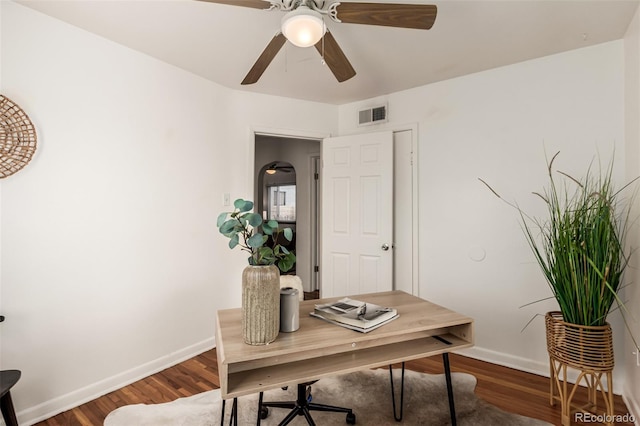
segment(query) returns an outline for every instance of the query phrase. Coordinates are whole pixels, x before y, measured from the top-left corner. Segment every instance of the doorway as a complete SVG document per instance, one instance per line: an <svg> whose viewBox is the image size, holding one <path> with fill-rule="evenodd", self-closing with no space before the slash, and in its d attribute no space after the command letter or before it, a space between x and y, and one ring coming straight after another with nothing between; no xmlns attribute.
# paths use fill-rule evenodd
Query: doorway
<svg viewBox="0 0 640 426"><path fill-rule="evenodd" d="M291 227L294 233L296 261L294 273L301 278L305 293L310 293L317 289L316 267L318 264L316 260L318 249L317 228L317 202L314 198L314 188L317 176L314 167L314 158L319 158L321 139L303 138L259 133L255 132L254 137L254 196L257 212L275 219L284 227Z"/></svg>
<svg viewBox="0 0 640 426"><path fill-rule="evenodd" d="M279 158L290 163L296 168L297 186L297 273L302 279L305 292L318 291L320 282L317 266L321 267L319 260L321 254L320 249L319 230L321 223L319 216L320 198L318 194L322 182L320 153L321 141L328 135L292 132L284 130L274 132L273 129L252 130L254 141L254 163L250 169L254 185L254 199L258 199L257 194L259 170L261 166ZM419 297L418 185L417 143L418 133L417 124L398 126L384 126L393 132L394 140L393 154L394 160L394 226L393 259L394 279L393 288Z"/></svg>
<svg viewBox="0 0 640 426"><path fill-rule="evenodd" d="M289 241L281 234L273 235L271 239L275 238L281 247L295 254L296 247L297 199L297 183L295 167L290 163L282 161L275 161L263 166L258 177L257 195L255 199L255 211L260 213L265 222L273 220L277 221L281 230L287 228L292 230L292 237ZM296 275L296 266L295 262L293 268L285 273L281 271L281 274Z"/></svg>

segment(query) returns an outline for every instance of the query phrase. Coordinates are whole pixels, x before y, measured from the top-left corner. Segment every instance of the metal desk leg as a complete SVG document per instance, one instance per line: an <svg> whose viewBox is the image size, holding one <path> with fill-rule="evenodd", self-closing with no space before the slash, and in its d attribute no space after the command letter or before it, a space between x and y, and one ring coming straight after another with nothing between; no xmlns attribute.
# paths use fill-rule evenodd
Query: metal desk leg
<svg viewBox="0 0 640 426"><path fill-rule="evenodd" d="M229 425L232 426L232 422L233 422L233 426L238 426L238 403L237 398L234 398L232 410Z"/></svg>
<svg viewBox="0 0 640 426"><path fill-rule="evenodd" d="M391 393L393 408L394 419L398 422L402 421L403 415L404 386L405 366L405 362L402 362L401 377L401 381L400 400L399 417L397 413L397 408L395 396L393 376L392 367L393 366L389 365L389 369L391 386Z"/></svg>
<svg viewBox="0 0 640 426"><path fill-rule="evenodd" d="M238 409L237 404L237 398L234 398L232 406L232 408L230 416L229 426L236 426L238 425L237 414ZM224 426L224 421L226 401L224 398L222 401L221 414L220 419L221 417L220 426Z"/></svg>
<svg viewBox="0 0 640 426"><path fill-rule="evenodd" d="M260 392L259 394L259 398L257 412L257 418L256 425L259 426L261 425L262 413L262 409L263 409L262 405L263 401L263 392Z"/></svg>
<svg viewBox="0 0 640 426"><path fill-rule="evenodd" d="M453 392L452 385L450 367L449 360L447 351L443 355L443 361L445 373L446 382L447 386L447 390L452 426L457 426L455 409Z"/></svg>

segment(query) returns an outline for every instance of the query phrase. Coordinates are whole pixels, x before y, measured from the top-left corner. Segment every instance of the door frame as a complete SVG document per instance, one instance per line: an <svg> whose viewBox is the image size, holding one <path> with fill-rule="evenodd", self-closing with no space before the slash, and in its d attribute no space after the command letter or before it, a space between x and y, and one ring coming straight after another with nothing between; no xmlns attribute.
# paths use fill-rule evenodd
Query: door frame
<svg viewBox="0 0 640 426"><path fill-rule="evenodd" d="M390 131L394 133L406 131L411 131L412 170L411 189L412 207L411 205L412 227L412 281L411 286L413 295L420 297L420 290L419 247L419 190L418 133L418 123L398 124L388 123L384 123L379 125L371 126L373 128L359 128L354 131L338 135L341 136L346 136L384 131Z"/></svg>
<svg viewBox="0 0 640 426"><path fill-rule="evenodd" d="M274 128L258 126L251 126L249 129L249 136L250 142L248 148L247 176L249 176L249 188L252 197L254 196L257 183L257 178L255 174L255 151L256 135L263 135L294 139L306 139L323 141L321 140L332 135L330 134L317 132L289 129Z"/></svg>
<svg viewBox="0 0 640 426"><path fill-rule="evenodd" d="M413 295L420 297L419 241L419 173L418 150L418 123L400 124L384 123L365 129L359 128L339 136L344 136L379 131L388 131L397 132L412 130L412 192L412 287ZM249 176L249 190L253 197L256 188L255 163L255 143L257 135L264 135L277 136L285 138L294 138L320 140L321 145L324 138L335 136L330 133L326 133L296 129L275 128L262 126L250 126L248 136L250 140L248 149L247 176ZM318 250L322 251L322 242L318 240ZM319 226L322 222L320 217ZM321 176L319 184L321 186ZM322 208L318 204L318 209Z"/></svg>
<svg viewBox="0 0 640 426"><path fill-rule="evenodd" d="M311 216L311 258L312 262L311 279L310 288L312 292L319 291L320 275L319 269L321 253L321 243L320 238L321 226L320 228L321 207L320 203L321 197L321 152L316 155L309 155L309 169L313 171L314 175L310 182L311 204L310 208Z"/></svg>
<svg viewBox="0 0 640 426"><path fill-rule="evenodd" d="M259 136L269 136L287 139L305 139L315 141L320 145L323 139L330 136L328 134L308 131L276 128L253 126L249 128L249 135L250 141L248 149L248 164L247 176L249 176L249 189L251 193L252 200L255 195L259 182L255 170L256 138ZM307 282L306 272L302 275L304 291L314 290L313 285L313 277L318 275L314 271L314 249L310 246L313 244L311 231L309 236L310 248L308 255L300 258L308 262L309 268L309 282ZM310 211L309 220L309 224L311 227L313 218L312 206L308 206ZM315 242L317 252L320 250L320 240ZM311 192L312 178L309 187L304 188L304 190ZM311 162L311 156L307 161Z"/></svg>

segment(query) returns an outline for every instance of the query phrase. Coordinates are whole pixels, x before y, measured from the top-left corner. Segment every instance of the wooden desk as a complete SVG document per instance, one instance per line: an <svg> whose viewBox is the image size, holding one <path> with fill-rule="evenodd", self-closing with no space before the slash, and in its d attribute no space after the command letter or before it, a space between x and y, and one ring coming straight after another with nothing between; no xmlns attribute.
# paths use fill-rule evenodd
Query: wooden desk
<svg viewBox="0 0 640 426"><path fill-rule="evenodd" d="M294 384L313 381L323 377L383 366L448 352L473 346L473 319L400 291L349 296L354 299L383 306L395 307L398 311L399 318L368 333L362 333L344 328L309 316L315 304L337 301L340 297L300 302L300 329L292 333L281 333L273 343L263 346L253 346L243 343L241 328L241 309L218 310L217 315L216 345L222 399L228 399Z"/></svg>

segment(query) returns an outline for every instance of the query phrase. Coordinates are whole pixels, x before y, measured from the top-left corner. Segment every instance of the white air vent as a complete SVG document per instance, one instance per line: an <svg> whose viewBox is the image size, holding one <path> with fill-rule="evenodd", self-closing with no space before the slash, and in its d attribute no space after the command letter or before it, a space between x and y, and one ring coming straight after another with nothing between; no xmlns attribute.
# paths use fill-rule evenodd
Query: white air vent
<svg viewBox="0 0 640 426"><path fill-rule="evenodd" d="M386 105L360 110L358 116L358 123L360 126L367 125L384 122L388 121L387 114L387 109Z"/></svg>

